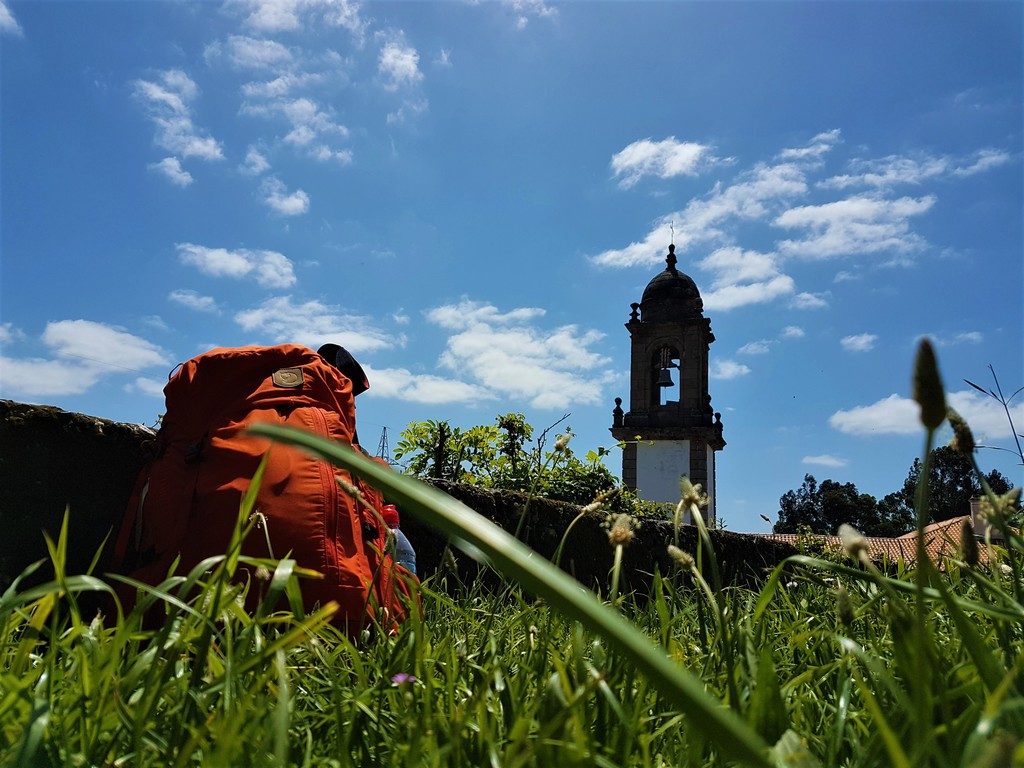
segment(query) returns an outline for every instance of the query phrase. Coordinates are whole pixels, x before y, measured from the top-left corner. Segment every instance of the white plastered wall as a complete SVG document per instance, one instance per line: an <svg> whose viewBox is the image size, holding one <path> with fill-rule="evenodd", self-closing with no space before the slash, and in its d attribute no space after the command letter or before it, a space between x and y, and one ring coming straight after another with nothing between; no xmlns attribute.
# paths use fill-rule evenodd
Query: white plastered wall
<svg viewBox="0 0 1024 768"><path fill-rule="evenodd" d="M680 477L690 473L690 441L660 440L651 442L640 440L637 446L637 487L639 495L642 499L659 502L678 503L680 496Z"/></svg>

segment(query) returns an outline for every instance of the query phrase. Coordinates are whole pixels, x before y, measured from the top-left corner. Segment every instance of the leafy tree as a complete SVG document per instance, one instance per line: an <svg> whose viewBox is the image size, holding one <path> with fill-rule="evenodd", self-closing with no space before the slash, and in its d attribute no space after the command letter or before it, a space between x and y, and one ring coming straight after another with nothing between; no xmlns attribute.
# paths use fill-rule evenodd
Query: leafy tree
<svg viewBox="0 0 1024 768"><path fill-rule="evenodd" d="M588 504L600 493L617 487L617 478L602 464L602 458L611 452L604 448L588 452L583 459L576 456L570 447L557 451L546 448L546 438L551 426L533 441L534 429L521 413L509 413L496 417L494 425L476 426L466 430L455 428L443 421L412 422L403 430L395 452L395 458L404 463L406 472L410 474L501 489L534 492L539 496L581 504Z"/></svg>
<svg viewBox="0 0 1024 768"><path fill-rule="evenodd" d="M497 454L498 428L488 426L477 426L464 431L450 426L447 421L421 421L410 423L402 433L395 451L395 458L400 461L405 460L406 470L410 474L457 482L476 484L486 484L487 476Z"/></svg>
<svg viewBox="0 0 1024 768"><path fill-rule="evenodd" d="M981 485L969 457L945 445L933 450L930 455L928 483L928 504L931 521L940 521L970 514L970 499L981 495ZM920 459L915 459L902 488L898 493L906 506L912 509L918 482L923 468ZM1013 485L997 470L992 470L984 478L996 494L1006 493Z"/></svg>
<svg viewBox="0 0 1024 768"><path fill-rule="evenodd" d="M912 503L908 503L902 492L892 492L877 501L877 521L870 535L885 537L897 537L915 528L915 515Z"/></svg>
<svg viewBox="0 0 1024 768"><path fill-rule="evenodd" d="M923 463L916 458L902 487L878 500L869 494L860 493L854 484L825 480L819 484L811 474L806 475L800 488L786 492L780 499L780 509L773 530L778 533L797 533L834 534L841 523L849 523L866 535L889 537L898 536L911 530L915 524L914 501ZM947 446L932 450L929 466L929 509L932 522L970 514L970 499L981 494L981 487L970 458ZM997 494L1005 493L1013 486L997 469L985 475L985 480Z"/></svg>
<svg viewBox="0 0 1024 768"><path fill-rule="evenodd" d="M776 533L798 533L806 531L824 534L834 534L841 524L848 523L869 535L875 535L875 530L879 527L877 503L873 496L859 492L853 483L842 484L828 479L819 484L813 475L807 474L799 490L788 492L781 497L778 523L773 527Z"/></svg>

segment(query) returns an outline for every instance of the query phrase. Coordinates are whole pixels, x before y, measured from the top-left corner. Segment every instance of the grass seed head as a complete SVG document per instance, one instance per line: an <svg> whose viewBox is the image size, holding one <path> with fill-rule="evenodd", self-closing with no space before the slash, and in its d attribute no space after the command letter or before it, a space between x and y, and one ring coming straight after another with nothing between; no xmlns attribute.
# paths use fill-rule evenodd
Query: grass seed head
<svg viewBox="0 0 1024 768"><path fill-rule="evenodd" d="M613 516L608 534L609 542L614 546L625 546L632 542L635 536L635 522L631 516L625 513L621 513Z"/></svg>
<svg viewBox="0 0 1024 768"><path fill-rule="evenodd" d="M687 571L691 570L695 568L695 562L693 557L688 553L680 549L674 545L669 545L667 549L668 553L673 560L682 570Z"/></svg>
<svg viewBox="0 0 1024 768"><path fill-rule="evenodd" d="M981 497L979 511L983 518L992 523L997 523L1018 512L1022 488L1016 487L1001 495L996 495L996 501L994 505L986 495Z"/></svg>
<svg viewBox="0 0 1024 768"><path fill-rule="evenodd" d="M708 497L703 491L701 484L695 484L691 482L688 476L684 476L681 481L681 501L685 508L689 508L693 512L708 505Z"/></svg>
<svg viewBox="0 0 1024 768"><path fill-rule="evenodd" d="M966 422L954 408L948 406L947 411L947 417L953 430L953 436L950 443L950 447L956 452L969 457L972 455L975 449L975 443L972 431Z"/></svg>
<svg viewBox="0 0 1024 768"><path fill-rule="evenodd" d="M589 514L597 511L603 507L607 502L613 499L619 494L621 489L615 486L614 488L604 491L596 495L592 502L581 508L581 512L585 514Z"/></svg>
<svg viewBox="0 0 1024 768"><path fill-rule="evenodd" d="M855 614L851 597L843 585L839 585L835 591L837 614L840 621L844 626L848 626L852 625L855 619Z"/></svg>
<svg viewBox="0 0 1024 768"><path fill-rule="evenodd" d="M961 525L961 548L964 562L969 566L973 567L979 562L979 550L978 543L975 537L973 526L969 520L965 519Z"/></svg>
<svg viewBox="0 0 1024 768"><path fill-rule="evenodd" d="M839 527L838 532L842 545L848 556L854 559L863 559L867 557L867 545L865 537L855 528L848 524L844 523Z"/></svg>
<svg viewBox="0 0 1024 768"><path fill-rule="evenodd" d="M920 417L922 424L930 430L937 429L945 419L947 410L944 394L944 390L933 346L928 339L922 339L919 345L915 363L912 384L913 398L921 408Z"/></svg>

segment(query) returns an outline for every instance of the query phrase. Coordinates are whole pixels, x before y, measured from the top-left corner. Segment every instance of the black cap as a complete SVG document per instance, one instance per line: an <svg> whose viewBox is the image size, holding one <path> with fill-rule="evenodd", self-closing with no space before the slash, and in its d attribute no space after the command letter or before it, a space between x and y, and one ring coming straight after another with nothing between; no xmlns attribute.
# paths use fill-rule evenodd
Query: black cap
<svg viewBox="0 0 1024 768"><path fill-rule="evenodd" d="M369 383L365 373L360 365L352 355L345 348L333 343L328 343L319 348L318 353L324 360L334 366L344 375L352 381L353 395L357 396L369 388Z"/></svg>

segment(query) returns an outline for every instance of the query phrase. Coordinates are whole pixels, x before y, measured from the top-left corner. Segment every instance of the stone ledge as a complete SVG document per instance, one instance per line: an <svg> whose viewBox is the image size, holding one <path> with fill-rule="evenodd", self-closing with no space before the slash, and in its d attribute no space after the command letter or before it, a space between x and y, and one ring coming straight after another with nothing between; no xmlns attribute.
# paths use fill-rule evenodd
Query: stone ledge
<svg viewBox="0 0 1024 768"><path fill-rule="evenodd" d="M146 460L155 432L145 426L120 423L46 406L0 400L0 531L0 591L31 562L48 556L42 531L56 538L66 508L71 508L68 573L84 572L106 536L118 527L137 475ZM797 550L789 544L723 531L711 531L724 579L730 583L754 583L770 568ZM583 519L571 532L562 557L562 566L588 587L606 588L613 555L601 513ZM624 553L621 589L645 592L656 566L664 574L672 569L666 546L672 541L672 525L666 521L645 521ZM523 524L523 539L542 556L551 559L568 524L578 515L579 507L561 502L533 498ZM522 493L492 491L474 486L433 483L511 533L515 531L527 499ZM422 575L432 574L440 567L447 541L406 514L401 526L416 547ZM698 533L691 525L680 529L680 548L695 553ZM455 558L462 577L473 578L479 567L460 554Z"/></svg>

